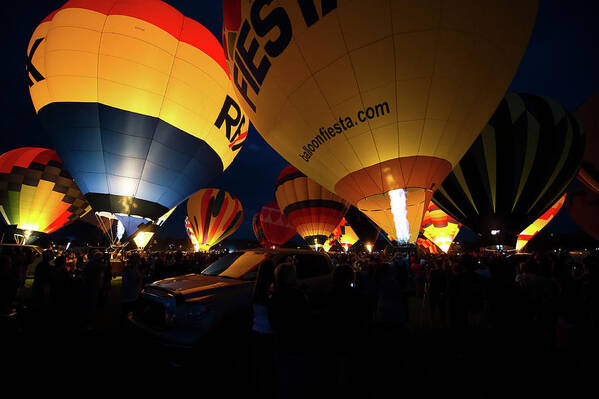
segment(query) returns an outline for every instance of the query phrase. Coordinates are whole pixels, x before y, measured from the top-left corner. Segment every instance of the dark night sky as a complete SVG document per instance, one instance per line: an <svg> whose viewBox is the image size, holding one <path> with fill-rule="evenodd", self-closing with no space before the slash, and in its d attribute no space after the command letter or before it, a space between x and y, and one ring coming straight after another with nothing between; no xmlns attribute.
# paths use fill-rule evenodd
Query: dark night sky
<svg viewBox="0 0 599 399"><path fill-rule="evenodd" d="M599 90L599 50L593 47L593 38L599 40L598 8L595 1L583 0L541 0L535 27L519 69L510 87L511 91L526 92L551 97L563 104L569 111L574 111L592 94ZM11 1L3 4L2 17L3 58L0 64L2 75L2 140L0 144L0 152L23 146L49 147L49 143L41 126L37 120L29 96L25 79L25 52L30 36L38 23L50 13L62 5L65 1L37 0L33 1ZM252 126L244 146L231 166L212 182L211 186L224 189L241 200L245 211L244 221L233 237L247 239L254 239L251 227L251 216L265 203L274 199L273 186L278 173L287 163L261 137ZM198 21L211 30L219 39L222 22L222 9L221 0L166 0L185 15ZM183 220L186 211L183 203L164 225L159 236L184 236ZM546 229L557 232L575 232L577 228L563 209ZM460 234L466 238L469 234Z"/></svg>

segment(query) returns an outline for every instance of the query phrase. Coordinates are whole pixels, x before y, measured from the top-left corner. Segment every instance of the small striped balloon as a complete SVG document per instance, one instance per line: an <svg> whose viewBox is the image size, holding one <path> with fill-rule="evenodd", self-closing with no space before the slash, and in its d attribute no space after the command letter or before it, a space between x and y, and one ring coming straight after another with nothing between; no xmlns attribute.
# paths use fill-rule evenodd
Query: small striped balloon
<svg viewBox="0 0 599 399"><path fill-rule="evenodd" d="M309 178L293 166L289 165L282 170L275 185L275 194L279 207L290 222L309 245L314 246L323 245L331 234L341 221L349 206L348 202L325 188Z"/></svg>
<svg viewBox="0 0 599 399"><path fill-rule="evenodd" d="M240 201L223 190L219 189L206 188L198 191L188 199L187 206L187 215L191 229L198 242L199 250L206 252L213 246L217 244L237 230L243 219L243 209Z"/></svg>

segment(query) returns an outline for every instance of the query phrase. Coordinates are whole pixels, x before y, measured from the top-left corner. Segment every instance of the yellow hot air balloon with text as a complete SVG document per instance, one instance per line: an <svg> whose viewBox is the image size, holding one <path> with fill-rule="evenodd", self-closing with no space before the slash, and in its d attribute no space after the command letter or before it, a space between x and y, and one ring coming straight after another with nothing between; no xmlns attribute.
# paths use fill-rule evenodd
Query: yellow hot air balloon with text
<svg viewBox="0 0 599 399"><path fill-rule="evenodd" d="M538 5L536 0L457 0L403 1L383 0L361 1L305 0L253 1L228 0L224 2L224 22L223 37L229 71L241 106L264 139L291 164L326 188L354 204L388 233L404 242L416 240L424 213L433 193L464 154L485 125L505 93L516 71L533 27Z"/></svg>

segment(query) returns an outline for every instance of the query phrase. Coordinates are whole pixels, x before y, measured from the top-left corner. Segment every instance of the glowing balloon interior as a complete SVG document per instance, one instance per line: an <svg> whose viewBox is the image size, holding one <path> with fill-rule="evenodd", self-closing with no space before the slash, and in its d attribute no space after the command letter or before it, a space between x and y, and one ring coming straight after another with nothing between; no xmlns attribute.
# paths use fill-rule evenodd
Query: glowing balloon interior
<svg viewBox="0 0 599 399"><path fill-rule="evenodd" d="M47 233L51 233L85 215L92 209L73 179L64 167L61 159L55 151L48 149L32 147L23 147L6 152L0 156L0 213L8 225L14 225L18 228L24 230L24 243L28 238L32 231Z"/></svg>

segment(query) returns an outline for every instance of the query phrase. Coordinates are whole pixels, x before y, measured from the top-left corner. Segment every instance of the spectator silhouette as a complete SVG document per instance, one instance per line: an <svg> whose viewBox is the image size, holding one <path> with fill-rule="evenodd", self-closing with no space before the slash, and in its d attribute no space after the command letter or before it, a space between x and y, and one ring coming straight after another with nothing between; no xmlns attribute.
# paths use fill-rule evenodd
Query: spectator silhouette
<svg viewBox="0 0 599 399"><path fill-rule="evenodd" d="M13 304L17 294L18 286L18 278L13 266L11 257L7 255L0 255L0 315L6 315L12 312L13 308Z"/></svg>
<svg viewBox="0 0 599 399"><path fill-rule="evenodd" d="M83 330L92 330L96 315L100 295L100 291L103 280L104 267L103 256L102 252L96 251L92 253L91 258L84 266L82 272L81 291L82 289L81 297L82 311L81 320Z"/></svg>
<svg viewBox="0 0 599 399"><path fill-rule="evenodd" d="M70 298L70 275L66 267L66 259L62 256L58 256L54 261L54 266L51 271L50 296L50 304L53 315L55 319L55 324L58 329L63 329L67 327L69 302L74 298Z"/></svg>
<svg viewBox="0 0 599 399"><path fill-rule="evenodd" d="M277 355L276 360L276 366L280 382L280 397L285 398L305 397L310 395L310 381L308 377L307 341L308 325L310 321L308 301L298 286L295 265L286 262L278 265L275 270L275 281L274 288L269 305L269 318L275 337Z"/></svg>
<svg viewBox="0 0 599 399"><path fill-rule="evenodd" d="M123 271L121 293L121 316L122 326L125 323L129 313L133 311L138 297L143 287L143 275L141 269L141 260L139 254L133 253L129 258Z"/></svg>
<svg viewBox="0 0 599 399"><path fill-rule="evenodd" d="M43 314L47 309L45 308L49 305L49 300L51 281L51 267L50 263L54 258L54 253L50 250L45 250L42 255L42 259L38 264L34 273L34 280L32 288L32 296L34 304L39 311Z"/></svg>
<svg viewBox="0 0 599 399"><path fill-rule="evenodd" d="M252 361L253 381L257 398L267 398L274 397L276 384L274 358L274 334L270 324L268 313L269 293L274 280L274 263L271 261L265 261L259 267L253 293L253 315L252 338Z"/></svg>

